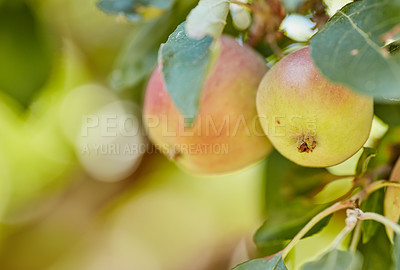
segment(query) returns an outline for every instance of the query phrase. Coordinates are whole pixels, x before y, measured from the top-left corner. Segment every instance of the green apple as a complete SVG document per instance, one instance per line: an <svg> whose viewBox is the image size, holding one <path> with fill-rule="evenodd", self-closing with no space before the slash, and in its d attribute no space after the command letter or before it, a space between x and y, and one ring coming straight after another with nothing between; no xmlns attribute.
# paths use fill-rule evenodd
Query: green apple
<svg viewBox="0 0 400 270"><path fill-rule="evenodd" d="M373 99L359 94L341 85L334 83L323 77L314 64L310 55L310 47L305 47L286 56L280 61L266 74L259 87L257 98L257 107L262 127L273 145L283 156L300 165L312 167L327 167L339 164L351 157L362 147L368 138L371 128L373 116Z"/></svg>

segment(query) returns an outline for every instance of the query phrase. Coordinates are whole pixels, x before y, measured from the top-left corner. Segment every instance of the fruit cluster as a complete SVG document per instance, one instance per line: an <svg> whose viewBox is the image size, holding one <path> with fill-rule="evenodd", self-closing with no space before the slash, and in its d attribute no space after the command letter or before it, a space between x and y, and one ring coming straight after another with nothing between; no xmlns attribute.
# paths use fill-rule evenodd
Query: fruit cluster
<svg viewBox="0 0 400 270"><path fill-rule="evenodd" d="M272 146L287 158L300 165L312 167L328 167L341 163L356 153L366 141L370 132L373 116L373 99L359 94L341 85L332 82L323 77L314 64L310 55L310 47L305 47L286 56L268 71L264 59L249 47L240 45L232 38L223 35L220 41L221 51L206 80L199 101L199 112L193 124L189 125L167 92L160 66L155 69L148 84L144 106L144 122L151 141L157 146L181 167L195 174L213 174L237 171L262 159L271 151ZM211 151L180 151L180 146L191 145L226 145L228 150L223 153Z"/></svg>

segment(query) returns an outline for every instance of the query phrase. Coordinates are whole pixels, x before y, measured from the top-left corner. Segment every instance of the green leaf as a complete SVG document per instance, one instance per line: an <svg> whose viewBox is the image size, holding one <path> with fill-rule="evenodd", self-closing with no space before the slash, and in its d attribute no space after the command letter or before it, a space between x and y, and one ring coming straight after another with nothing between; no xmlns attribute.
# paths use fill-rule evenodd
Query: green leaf
<svg viewBox="0 0 400 270"><path fill-rule="evenodd" d="M391 269L392 265L392 255L391 244L386 234L384 227L380 226L377 232L371 239L368 243L364 244L359 242L358 249L361 253L363 257L363 265L362 270Z"/></svg>
<svg viewBox="0 0 400 270"><path fill-rule="evenodd" d="M262 249L266 246L273 246L282 247L284 241L292 239L314 216L326 208L326 205L305 205L299 202L290 206L284 215L275 213L270 215L261 227L257 231L254 237L254 241L259 248ZM321 231L329 222L331 216L328 216L316 224L303 238L311 236ZM290 212L292 211L297 211L297 213Z"/></svg>
<svg viewBox="0 0 400 270"><path fill-rule="evenodd" d="M267 212L270 213L274 211L281 211L287 207L289 202L298 200L299 199L311 201L310 194L313 195L318 191L322 190L323 187L332 180L338 177L329 173L326 169L320 168L310 168L300 166L288 160L276 151L273 151L269 156L267 162L267 171L265 187L266 192L265 197L265 203Z"/></svg>
<svg viewBox="0 0 400 270"><path fill-rule="evenodd" d="M123 14L128 20L135 21L140 21L144 17L149 16L153 16L147 14L152 13L158 15L163 11L167 10L171 7L175 0L99 0L97 3L98 7L106 13L113 14ZM151 7L154 9L150 11Z"/></svg>
<svg viewBox="0 0 400 270"><path fill-rule="evenodd" d="M383 214L383 210L384 190L382 189L377 191L376 191L369 196L366 200L361 203L361 209L366 212L374 212L379 214ZM375 221L368 220L364 220L366 221L363 221L361 226L363 243L367 243L375 234L379 227L383 227L384 226Z"/></svg>
<svg viewBox="0 0 400 270"><path fill-rule="evenodd" d="M156 20L148 21L135 25L133 30L124 49L118 58L115 68L109 80L112 88L118 91L136 86L146 78L153 70L157 62L158 51L161 43L166 41L170 33L174 31L179 23L185 18L192 7L196 4L197 0L185 0L177 3L172 10L168 11Z"/></svg>
<svg viewBox="0 0 400 270"><path fill-rule="evenodd" d="M345 85L359 92L375 96L378 100L382 100L386 98L400 98L400 54L390 54L385 47L384 35L394 28L400 21L400 5L399 1L387 0L375 1L377 0L364 0L348 4L335 14L320 32L314 36L311 42L312 50L311 54L316 65L324 75L331 80Z"/></svg>
<svg viewBox="0 0 400 270"><path fill-rule="evenodd" d="M359 176L363 175L366 173L370 160L376 156L377 154L377 153L376 149L367 147L363 147L363 152L358 161L356 169L356 175Z"/></svg>
<svg viewBox="0 0 400 270"><path fill-rule="evenodd" d="M324 204L332 202L337 201L338 197L342 197L345 196L350 195L351 192L353 192L354 186L354 177L345 177L343 178L339 178L327 184L319 193L314 196L313 197L313 201L318 204Z"/></svg>
<svg viewBox="0 0 400 270"><path fill-rule="evenodd" d="M275 255L267 258L262 258L249 261L239 265L232 269L235 270L287 270L287 269L283 261L281 253L279 253Z"/></svg>
<svg viewBox="0 0 400 270"><path fill-rule="evenodd" d="M273 253L283 247L285 241L294 237L303 226L313 217L319 212L326 208L329 204L319 205L314 203L312 197L323 188L323 186L335 177L324 169L302 167L286 159L275 150L269 156L267 162L267 170L265 188L265 202L267 218L264 224L260 227L255 235L254 239L262 255L268 255ZM310 236L318 232L327 225L330 217L328 217L316 225L306 236Z"/></svg>
<svg viewBox="0 0 400 270"><path fill-rule="evenodd" d="M158 49L160 45L168 36L171 29L172 19L169 13L168 14L155 21L151 21L137 27L136 28L131 35L127 44L117 61L116 66L110 78L110 84L112 88L119 91L123 89L137 85L141 81L153 70L157 62Z"/></svg>
<svg viewBox="0 0 400 270"><path fill-rule="evenodd" d="M51 71L52 63L52 58L51 47L48 39L45 34L33 9L27 4L20 1L6 1L0 7L0 91L3 91L20 102L23 106L28 106L34 96L45 84Z"/></svg>
<svg viewBox="0 0 400 270"><path fill-rule="evenodd" d="M374 113L387 124L390 125L400 125L400 102L396 102L392 101L394 102L380 103L375 103L374 108Z"/></svg>
<svg viewBox="0 0 400 270"><path fill-rule="evenodd" d="M362 263L362 256L358 253L353 253L336 249L334 249L322 255L318 260L311 262L305 264L302 268L302 270L322 270L320 269L327 270L356 270L361 269Z"/></svg>
<svg viewBox="0 0 400 270"><path fill-rule="evenodd" d="M226 24L226 21L229 10L229 0L200 0L198 6L193 9L190 13L187 18L187 22L185 28L188 37L195 39L201 39L207 36L210 36L217 40L221 34Z"/></svg>
<svg viewBox="0 0 400 270"><path fill-rule="evenodd" d="M162 65L162 71L167 90L171 96L176 106L191 123L197 115L199 97L213 60L214 53L212 49L213 40L209 35L200 40L189 39L185 32L185 23L182 23L170 36L165 44L160 48L159 57L160 64Z"/></svg>
<svg viewBox="0 0 400 270"><path fill-rule="evenodd" d="M375 158L370 161L369 168L376 168L381 166L385 166L388 164L394 165L400 154L400 126L391 126L383 137L379 142L377 148L377 154ZM387 172L387 175L380 175L381 179L388 179L390 172Z"/></svg>

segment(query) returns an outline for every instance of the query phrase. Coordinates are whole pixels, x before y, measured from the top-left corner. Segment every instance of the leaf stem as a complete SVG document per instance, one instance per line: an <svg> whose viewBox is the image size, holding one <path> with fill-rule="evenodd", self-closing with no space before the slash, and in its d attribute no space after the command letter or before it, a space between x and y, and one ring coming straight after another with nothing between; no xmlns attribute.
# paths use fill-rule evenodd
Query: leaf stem
<svg viewBox="0 0 400 270"><path fill-rule="evenodd" d="M398 182L394 182L385 180L382 180L374 182L369 185L365 187L364 192L368 195L381 188L386 187L393 186L391 187L396 187L400 188L400 183Z"/></svg>
<svg viewBox="0 0 400 270"><path fill-rule="evenodd" d="M350 251L355 252L357 248L361 235L361 227L362 221L359 221L357 224L353 234L350 246Z"/></svg>
<svg viewBox="0 0 400 270"><path fill-rule="evenodd" d="M354 226L348 226L346 225L339 234L338 234L333 243L331 249L336 249L340 244L346 237L354 228Z"/></svg>
<svg viewBox="0 0 400 270"><path fill-rule="evenodd" d="M394 222L387 218L379 214L371 212L366 212L359 215L358 219L363 220L373 220L381 223L389 227L398 234L400 234L400 226Z"/></svg>
<svg viewBox="0 0 400 270"><path fill-rule="evenodd" d="M353 201L343 201L345 202L340 202L333 205L327 208L323 211L319 213L306 224L300 231L289 243L284 249L282 252L282 258L284 259L288 254L291 250L302 237L307 234L307 232L315 226L319 221L333 213L343 209L350 208L354 208L355 206L355 202Z"/></svg>
<svg viewBox="0 0 400 270"><path fill-rule="evenodd" d="M277 41L276 41L275 37L273 38L267 38L267 41L271 48L273 52L277 55L279 59L282 59L284 56L284 54L278 45Z"/></svg>
<svg viewBox="0 0 400 270"><path fill-rule="evenodd" d="M347 209L346 213L347 217L345 221L346 226L343 229L338 235L335 239L331 248L332 249L336 249L346 237L346 236L357 226L355 225L360 223L357 218L358 218L358 214L362 212L351 209Z"/></svg>

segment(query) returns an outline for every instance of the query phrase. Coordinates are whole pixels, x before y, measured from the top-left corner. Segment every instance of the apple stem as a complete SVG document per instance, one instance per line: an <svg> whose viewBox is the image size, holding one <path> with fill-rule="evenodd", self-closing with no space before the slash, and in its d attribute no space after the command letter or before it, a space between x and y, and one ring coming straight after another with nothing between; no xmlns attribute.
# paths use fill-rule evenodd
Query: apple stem
<svg viewBox="0 0 400 270"><path fill-rule="evenodd" d="M307 234L307 232L313 228L319 221L333 213L343 209L350 208L354 208L355 206L355 202L350 200L351 201L338 202L327 208L323 211L319 213L310 220L300 231L289 243L283 250L282 253L282 258L284 259L300 239Z"/></svg>

